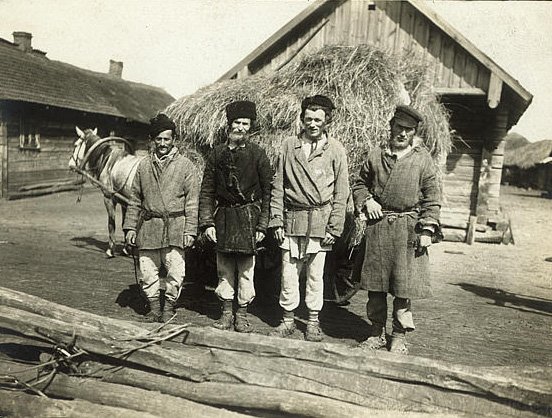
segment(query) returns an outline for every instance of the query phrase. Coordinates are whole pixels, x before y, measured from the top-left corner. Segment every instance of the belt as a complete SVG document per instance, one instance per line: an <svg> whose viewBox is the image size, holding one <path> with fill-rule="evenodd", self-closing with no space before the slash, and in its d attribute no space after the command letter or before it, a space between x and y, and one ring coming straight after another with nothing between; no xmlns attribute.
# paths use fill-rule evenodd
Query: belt
<svg viewBox="0 0 552 418"><path fill-rule="evenodd" d="M285 205L285 210L294 212L295 211L307 211L308 213L306 237L305 237L307 242L310 238L312 219L312 213L316 210L320 209L326 206L332 202L332 198L328 200L320 203L309 205L303 205L297 204Z"/></svg>
<svg viewBox="0 0 552 418"><path fill-rule="evenodd" d="M227 208L245 207L251 205L256 204L260 204L260 200L254 200L256 201L252 201L243 203L233 203L223 202L219 202L218 207Z"/></svg>
<svg viewBox="0 0 552 418"><path fill-rule="evenodd" d="M159 218L163 220L163 226L162 245L165 241L165 240L169 241L169 224L171 218L175 218L186 215L184 210L173 212L158 212L154 211L142 210L139 226L140 228L142 222L155 218Z"/></svg>
<svg viewBox="0 0 552 418"><path fill-rule="evenodd" d="M417 215L418 211L414 210L408 211L400 211L382 210L383 217L387 219L389 223L393 223L397 218L403 218L404 216Z"/></svg>

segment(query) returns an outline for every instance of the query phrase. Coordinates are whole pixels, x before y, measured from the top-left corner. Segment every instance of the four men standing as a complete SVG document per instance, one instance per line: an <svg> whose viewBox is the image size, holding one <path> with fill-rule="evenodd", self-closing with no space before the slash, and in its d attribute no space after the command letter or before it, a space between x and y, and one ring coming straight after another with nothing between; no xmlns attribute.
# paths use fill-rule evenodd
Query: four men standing
<svg viewBox="0 0 552 418"><path fill-rule="evenodd" d="M343 231L349 189L347 155L340 142L328 135L327 126L331 121L334 104L327 96L317 95L302 100L300 117L302 128L300 134L283 142L274 174L264 149L248 139L256 117L256 105L249 101L234 101L226 107L228 125L226 142L215 147L207 159L198 203L198 185L193 164L173 147L175 124L162 114L151 120L150 134L155 151L139 164L124 226L127 242L139 247L143 291L151 307L150 320L166 320L164 313L173 313L184 275L184 249L193 245L198 226L216 246L218 285L215 292L221 302L222 316L213 325L220 329L234 329L239 332L251 332L252 328L247 317L247 308L255 296L254 271L257 246L265 237L267 228L271 228L282 251L281 291L279 301L283 313L280 323L270 334L283 337L290 336L296 330L294 312L300 303L299 278L303 268L306 274L305 303L309 312L305 338L310 341L322 341L322 334L319 323L319 314L323 306L325 256ZM429 279L427 247L441 236L439 223L440 191L433 161L425 148L414 144L415 134L422 117L414 108L402 105L397 107L390 125L390 138L386 146L373 149L352 185L356 213L367 217L365 254L360 262L363 281L368 287L367 317L371 325L371 335L361 345L371 350L386 347L387 293L394 295L391 351L406 353L405 333L414 330L410 299L429 295ZM161 262L167 269L165 311L161 309L158 272Z"/></svg>

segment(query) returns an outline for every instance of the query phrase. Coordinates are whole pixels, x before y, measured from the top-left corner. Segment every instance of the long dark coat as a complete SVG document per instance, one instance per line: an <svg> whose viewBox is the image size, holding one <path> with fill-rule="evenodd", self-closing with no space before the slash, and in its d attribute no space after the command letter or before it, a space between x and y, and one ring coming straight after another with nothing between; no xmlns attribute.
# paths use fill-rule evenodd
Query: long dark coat
<svg viewBox="0 0 552 418"><path fill-rule="evenodd" d="M255 231L266 233L269 212L272 171L266 152L257 144L250 142L246 142L245 146L231 150L227 144L217 145L207 159L201 189L199 201L199 226L202 231L211 226L215 226L217 238L216 251L228 253L256 254Z"/></svg>
<svg viewBox="0 0 552 418"><path fill-rule="evenodd" d="M371 197L381 204L383 210L397 213L413 211L416 213L393 216L388 216L376 221L367 221L364 258L359 260L362 280L369 291L388 292L401 298L422 298L431 295L428 252L417 255L416 250L419 234L426 226L439 234L440 192L434 164L429 154L424 148L414 147L409 153L398 160L379 147L371 152L352 185L355 207L360 211L366 200Z"/></svg>

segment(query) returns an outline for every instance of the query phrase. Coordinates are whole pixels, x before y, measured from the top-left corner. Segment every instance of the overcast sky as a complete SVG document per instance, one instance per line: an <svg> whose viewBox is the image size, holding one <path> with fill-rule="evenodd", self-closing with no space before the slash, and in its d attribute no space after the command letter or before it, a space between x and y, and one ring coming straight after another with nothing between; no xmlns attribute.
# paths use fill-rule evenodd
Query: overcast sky
<svg viewBox="0 0 552 418"><path fill-rule="evenodd" d="M45 51L50 59L59 60L96 71L107 72L109 58L124 62L123 78L163 87L176 98L193 92L198 88L214 81L309 4L308 0L27 0L0 0L0 37L12 41L12 31L27 31L33 34L33 47ZM526 136L529 140L552 139L549 121L552 115L552 83L550 79L552 64L552 2L427 1L448 21L515 78L535 96L532 104L513 130Z"/></svg>

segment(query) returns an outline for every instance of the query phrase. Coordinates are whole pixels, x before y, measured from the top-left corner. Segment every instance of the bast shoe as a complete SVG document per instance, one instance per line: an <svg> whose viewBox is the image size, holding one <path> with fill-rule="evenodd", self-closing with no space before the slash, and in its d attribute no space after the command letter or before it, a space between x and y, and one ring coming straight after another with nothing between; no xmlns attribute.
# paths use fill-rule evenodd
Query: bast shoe
<svg viewBox="0 0 552 418"><path fill-rule="evenodd" d="M296 326L294 321L290 322L286 321L282 321L278 326L269 332L269 336L281 337L283 338L291 336L295 331L296 330Z"/></svg>
<svg viewBox="0 0 552 418"><path fill-rule="evenodd" d="M234 324L234 316L232 312L224 311L219 319L212 324L213 327L222 330L231 330Z"/></svg>
<svg viewBox="0 0 552 418"><path fill-rule="evenodd" d="M164 309L162 315L162 322L166 323L167 322L175 317L177 313L176 309L176 305L173 301L165 300L165 304Z"/></svg>
<svg viewBox="0 0 552 418"><path fill-rule="evenodd" d="M386 347L387 343L385 331L385 328L382 328L377 335L373 335L369 337L364 341L359 344L359 347L366 350L378 350Z"/></svg>
<svg viewBox="0 0 552 418"><path fill-rule="evenodd" d="M145 316L145 320L149 322L163 322L163 313L161 309L160 300L157 298L151 298L153 299L149 299L149 304L150 310Z"/></svg>
<svg viewBox="0 0 552 418"><path fill-rule="evenodd" d="M322 331L318 322L310 321L308 321L307 324L305 335L305 340L313 342L319 342L323 340L323 335Z"/></svg>
<svg viewBox="0 0 552 418"><path fill-rule="evenodd" d="M407 355L408 353L408 349L406 345L406 338L405 333L399 333L393 332L391 338L391 344L389 350L390 352L394 353Z"/></svg>
<svg viewBox="0 0 552 418"><path fill-rule="evenodd" d="M242 333L250 333L253 331L253 327L249 321L247 311L247 306L239 306L236 312L234 326L234 331Z"/></svg>

